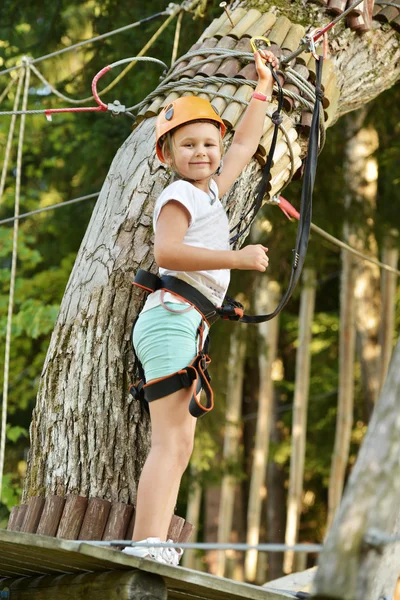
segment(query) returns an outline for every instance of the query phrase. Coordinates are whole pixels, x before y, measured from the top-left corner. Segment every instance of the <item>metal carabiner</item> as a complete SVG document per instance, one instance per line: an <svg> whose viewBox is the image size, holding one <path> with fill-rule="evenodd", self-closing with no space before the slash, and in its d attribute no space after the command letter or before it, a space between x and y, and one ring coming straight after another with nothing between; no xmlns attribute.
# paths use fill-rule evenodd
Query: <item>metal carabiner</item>
<svg viewBox="0 0 400 600"><path fill-rule="evenodd" d="M252 48L253 52L258 52L258 50L257 46L255 42L256 40L260 40L264 41L267 45L267 46L271 46L271 44L270 40L262 36L255 36L250 39L250 44Z"/></svg>

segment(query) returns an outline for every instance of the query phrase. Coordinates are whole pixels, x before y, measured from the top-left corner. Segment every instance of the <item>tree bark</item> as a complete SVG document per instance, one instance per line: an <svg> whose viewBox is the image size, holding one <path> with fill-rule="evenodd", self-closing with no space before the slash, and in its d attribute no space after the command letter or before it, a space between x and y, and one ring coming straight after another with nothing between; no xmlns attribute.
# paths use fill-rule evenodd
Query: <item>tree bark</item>
<svg viewBox="0 0 400 600"><path fill-rule="evenodd" d="M154 201L170 179L154 157L154 119L148 119L141 123L119 150L110 168L83 241L62 302L43 370L31 427L31 449L23 497L48 493L74 493L101 497L116 501L135 501L137 479L146 455L148 440L148 421L138 404L128 396L128 385L133 378L130 348L130 327L143 302L142 292L133 291L130 281L138 267L153 268L151 216ZM394 31L374 24L375 30L361 37L339 25L331 45L341 95L333 117L355 109L394 84L400 75L399 38ZM233 224L250 205L259 179L259 167L253 160L224 200L226 206L234 206L228 215ZM285 7L284 13L295 22L301 17L303 23L323 22L327 19L321 8L296 2ZM237 6L250 8L251 2L238 2ZM268 10L266 3L257 3L261 11Z"/></svg>

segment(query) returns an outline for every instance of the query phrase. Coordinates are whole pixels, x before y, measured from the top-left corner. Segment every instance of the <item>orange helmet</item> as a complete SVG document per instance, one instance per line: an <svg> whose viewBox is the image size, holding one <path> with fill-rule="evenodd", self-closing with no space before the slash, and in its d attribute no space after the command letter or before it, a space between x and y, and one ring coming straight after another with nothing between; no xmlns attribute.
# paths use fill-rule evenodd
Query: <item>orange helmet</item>
<svg viewBox="0 0 400 600"><path fill-rule="evenodd" d="M225 135L226 127L224 123L214 107L208 100L194 96L188 96L179 98L166 106L162 109L157 118L156 125L156 153L160 161L166 163L165 159L162 153L161 145L162 137L167 133L178 127L193 121L201 119L212 121L219 127L222 137Z"/></svg>

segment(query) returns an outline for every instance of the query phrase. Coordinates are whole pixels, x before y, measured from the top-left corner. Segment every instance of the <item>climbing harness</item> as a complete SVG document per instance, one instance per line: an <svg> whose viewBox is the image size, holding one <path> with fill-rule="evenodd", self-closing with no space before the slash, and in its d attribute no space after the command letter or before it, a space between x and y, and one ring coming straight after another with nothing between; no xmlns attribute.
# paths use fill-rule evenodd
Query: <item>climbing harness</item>
<svg viewBox="0 0 400 600"><path fill-rule="evenodd" d="M205 326L209 326L220 317L231 320L239 320L243 315L243 305L229 298L226 304L217 308L200 292L196 288L176 277L167 275L161 277L140 268L134 279L133 284L149 293L159 290L171 293L180 300L188 303L200 313L202 321L198 329L198 354L187 367L167 376L146 383L144 371L139 359L135 355L139 376L139 381L130 387L130 393L136 399L141 401L148 410L147 403L175 392L185 387L193 386L193 393L189 405L189 413L197 419L213 409L214 404L213 391L210 384L211 380L207 369L211 360L208 354L209 340L208 335L203 345ZM203 388L207 402L203 405L200 400L200 393ZM136 320L132 328L132 333L135 326Z"/></svg>

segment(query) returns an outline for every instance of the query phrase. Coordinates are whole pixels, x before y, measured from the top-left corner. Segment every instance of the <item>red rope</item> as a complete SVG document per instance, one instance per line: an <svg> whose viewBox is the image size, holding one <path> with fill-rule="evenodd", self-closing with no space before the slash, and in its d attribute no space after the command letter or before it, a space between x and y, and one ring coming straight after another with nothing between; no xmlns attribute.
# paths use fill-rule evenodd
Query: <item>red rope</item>
<svg viewBox="0 0 400 600"><path fill-rule="evenodd" d="M112 68L109 65L105 67L94 76L91 87L94 98L98 105L99 106L93 107L79 107L65 108L49 109L44 112L47 118L51 117L52 114L58 113L81 112L103 112L108 110L108 106L101 100L97 91L97 84L100 78L107 72Z"/></svg>

